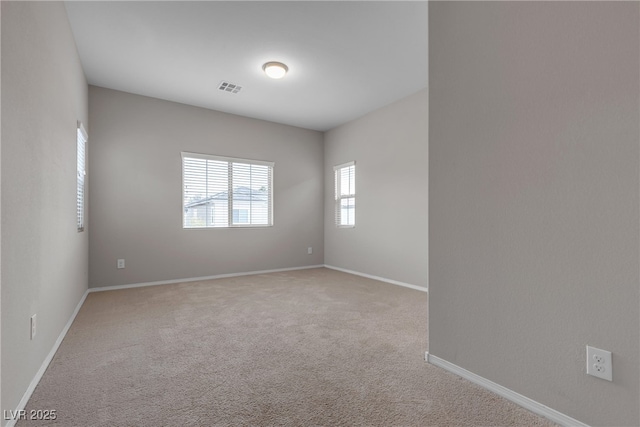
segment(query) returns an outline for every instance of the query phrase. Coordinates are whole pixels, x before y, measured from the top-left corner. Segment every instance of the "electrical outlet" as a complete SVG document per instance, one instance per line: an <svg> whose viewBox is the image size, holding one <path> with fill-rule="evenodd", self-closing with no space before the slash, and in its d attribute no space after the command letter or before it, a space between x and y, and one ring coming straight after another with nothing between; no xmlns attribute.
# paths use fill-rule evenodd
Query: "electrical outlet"
<svg viewBox="0 0 640 427"><path fill-rule="evenodd" d="M587 374L610 381L612 381L612 357L611 352L588 346L587 347Z"/></svg>
<svg viewBox="0 0 640 427"><path fill-rule="evenodd" d="M30 321L30 339L32 340L35 338L36 334L36 314L35 314L31 316Z"/></svg>
<svg viewBox="0 0 640 427"><path fill-rule="evenodd" d="M125 267L125 260L123 259L118 259L117 262L117 268L120 269L124 269Z"/></svg>
<svg viewBox="0 0 640 427"><path fill-rule="evenodd" d="M308 254L312 254L313 252L313 251L312 247L308 247Z"/></svg>

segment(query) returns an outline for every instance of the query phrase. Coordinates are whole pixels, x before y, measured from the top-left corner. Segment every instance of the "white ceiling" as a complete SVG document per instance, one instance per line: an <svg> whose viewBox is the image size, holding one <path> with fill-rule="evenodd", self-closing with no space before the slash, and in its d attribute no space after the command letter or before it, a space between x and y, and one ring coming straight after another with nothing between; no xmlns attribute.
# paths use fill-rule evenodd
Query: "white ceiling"
<svg viewBox="0 0 640 427"><path fill-rule="evenodd" d="M161 2L69 1L66 8L82 62L89 84L320 131L330 129L427 87L427 1L282 2L278 1L236 2L206 1L193 2L173 1ZM261 68L264 63L273 60L287 63L290 72L280 81L265 76ZM217 90L222 80L243 86L242 92L234 94Z"/></svg>

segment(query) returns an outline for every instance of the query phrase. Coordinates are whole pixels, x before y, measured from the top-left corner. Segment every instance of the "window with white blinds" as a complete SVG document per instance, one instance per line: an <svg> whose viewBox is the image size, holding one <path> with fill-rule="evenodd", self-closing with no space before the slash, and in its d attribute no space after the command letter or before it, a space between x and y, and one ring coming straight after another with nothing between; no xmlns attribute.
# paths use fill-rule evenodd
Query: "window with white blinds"
<svg viewBox="0 0 640 427"><path fill-rule="evenodd" d="M354 161L339 165L334 167L335 187L335 222L338 227L351 227L355 226L355 163Z"/></svg>
<svg viewBox="0 0 640 427"><path fill-rule="evenodd" d="M183 228L259 227L273 225L273 193L272 186L274 162L239 159L183 152L182 157L183 195L182 201L183 213Z"/></svg>
<svg viewBox="0 0 640 427"><path fill-rule="evenodd" d="M78 122L77 127L77 230L80 232L84 230L85 216L85 189L86 167L86 143L88 139L87 134L81 122Z"/></svg>

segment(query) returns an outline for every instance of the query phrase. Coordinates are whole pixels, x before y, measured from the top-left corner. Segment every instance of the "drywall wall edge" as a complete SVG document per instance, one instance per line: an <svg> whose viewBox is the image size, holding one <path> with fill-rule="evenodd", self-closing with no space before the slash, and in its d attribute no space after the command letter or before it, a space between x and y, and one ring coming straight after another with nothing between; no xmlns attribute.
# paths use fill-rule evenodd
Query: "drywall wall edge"
<svg viewBox="0 0 640 427"><path fill-rule="evenodd" d="M581 422L560 412L546 406L536 401L511 390L443 359L426 352L425 358L428 363L446 370L468 380L513 402L520 406L546 418L562 426L570 427L589 427L588 425Z"/></svg>

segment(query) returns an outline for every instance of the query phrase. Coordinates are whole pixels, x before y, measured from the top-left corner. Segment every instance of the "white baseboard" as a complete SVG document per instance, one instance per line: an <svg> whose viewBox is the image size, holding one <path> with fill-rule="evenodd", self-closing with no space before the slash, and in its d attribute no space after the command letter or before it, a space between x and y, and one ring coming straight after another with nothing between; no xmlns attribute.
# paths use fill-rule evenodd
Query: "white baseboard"
<svg viewBox="0 0 640 427"><path fill-rule="evenodd" d="M428 288L407 283L385 278L378 276L372 275L351 270L329 265L325 264L324 267L335 270L364 277L388 283L409 288L425 292L428 292Z"/></svg>
<svg viewBox="0 0 640 427"><path fill-rule="evenodd" d="M517 404L562 426L571 427L588 427L588 425L581 422L544 405L498 384L447 361L436 356L432 355L427 352L424 357L429 363L444 369L470 381L507 399Z"/></svg>
<svg viewBox="0 0 640 427"><path fill-rule="evenodd" d="M55 342L51 350L45 359L29 385L18 405L14 413L18 414L22 410L24 410L29 400L35 389L48 367L76 317L86 298L89 292L90 291L86 290L71 316ZM6 423L5 427L13 427L18 420L16 419L11 419Z"/></svg>
<svg viewBox="0 0 640 427"><path fill-rule="evenodd" d="M314 265L308 266L276 269L255 271L235 273L198 277L160 281L138 283L121 285L98 287L89 288L89 292L97 292L113 290L134 288L161 285L181 283L209 280L215 279L235 277L279 272L299 270L318 268L324 267L324 265Z"/></svg>

